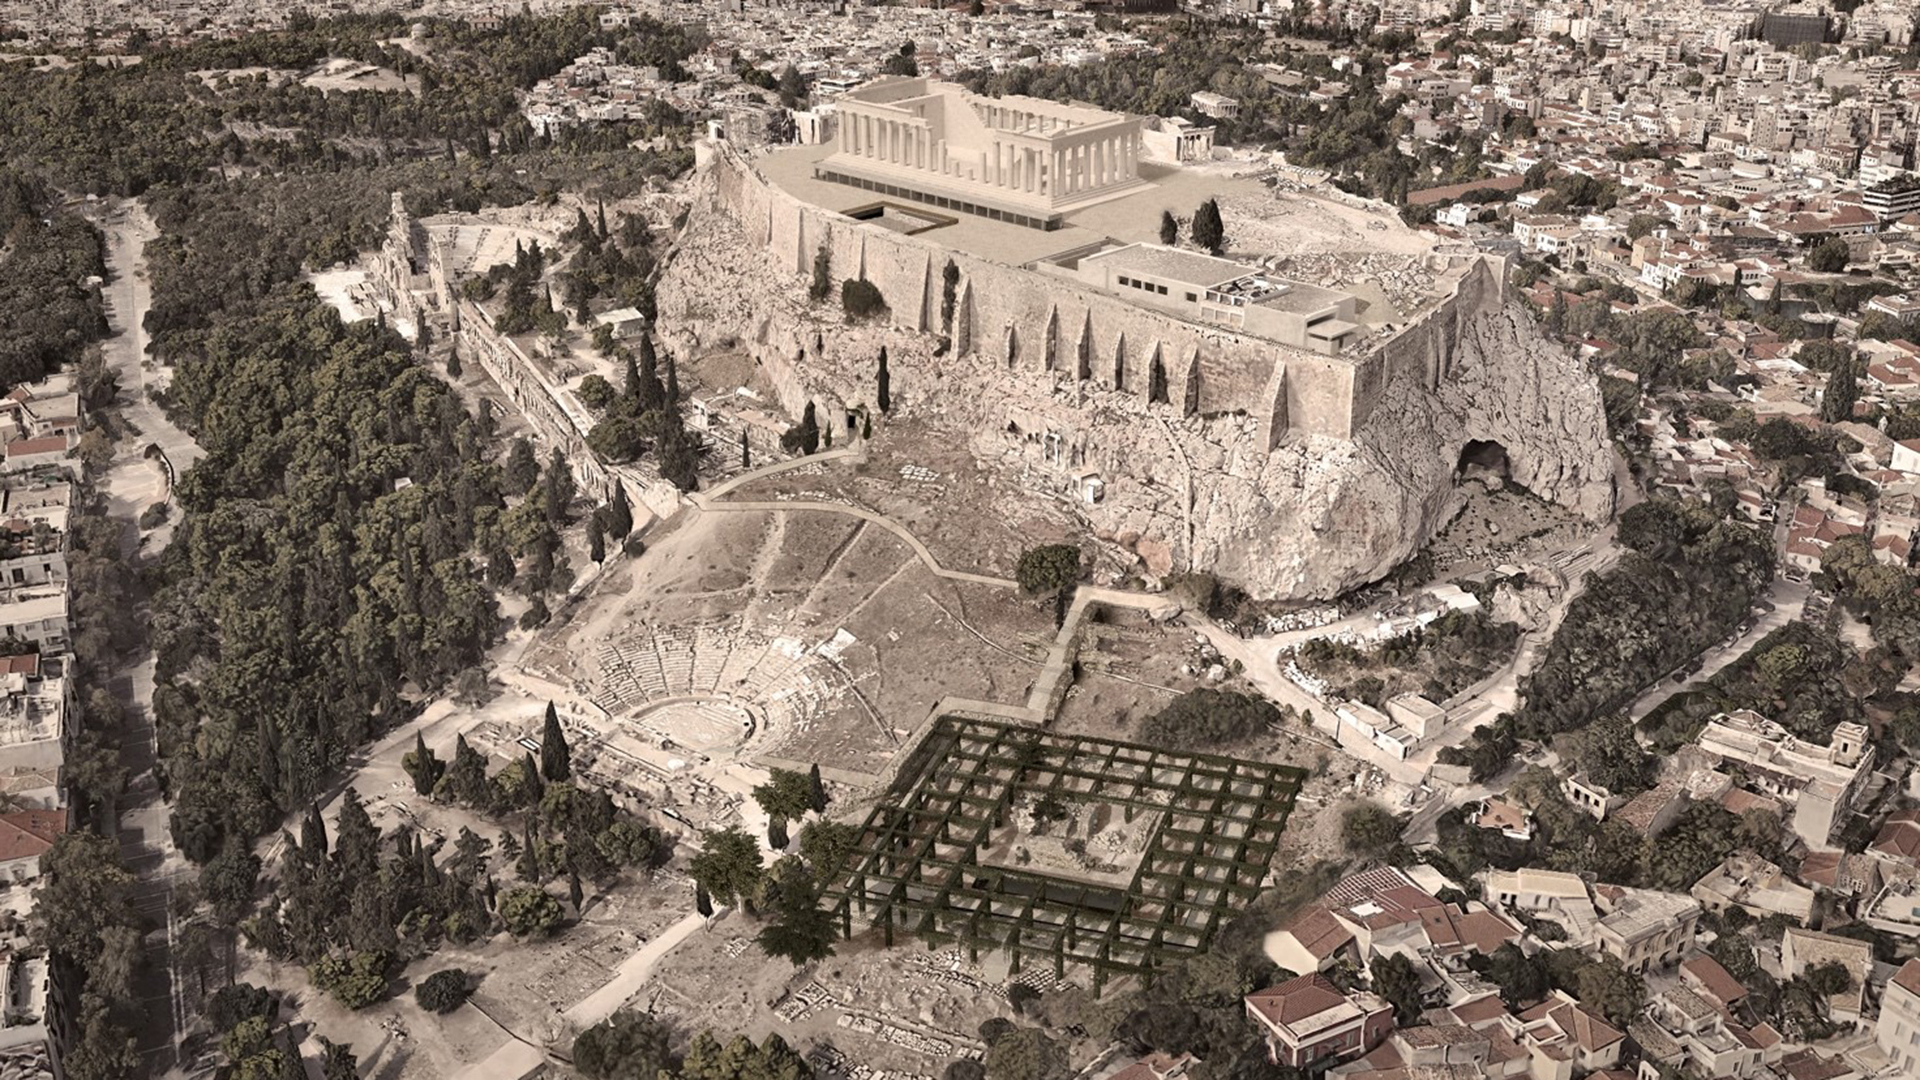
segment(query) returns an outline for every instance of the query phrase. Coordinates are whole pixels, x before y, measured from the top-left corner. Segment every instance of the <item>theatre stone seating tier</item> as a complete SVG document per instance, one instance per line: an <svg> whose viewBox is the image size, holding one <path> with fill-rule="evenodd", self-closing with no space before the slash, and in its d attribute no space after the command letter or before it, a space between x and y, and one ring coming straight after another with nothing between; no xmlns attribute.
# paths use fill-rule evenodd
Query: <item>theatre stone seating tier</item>
<svg viewBox="0 0 1920 1080"><path fill-rule="evenodd" d="M702 625L645 627L600 647L593 660L597 670L591 682L593 701L613 716L641 716L648 725L679 732L691 744L716 743L722 731L745 731L756 726L779 738L807 729L815 715L835 696L837 684L831 665L793 638L773 638L726 623Z"/></svg>

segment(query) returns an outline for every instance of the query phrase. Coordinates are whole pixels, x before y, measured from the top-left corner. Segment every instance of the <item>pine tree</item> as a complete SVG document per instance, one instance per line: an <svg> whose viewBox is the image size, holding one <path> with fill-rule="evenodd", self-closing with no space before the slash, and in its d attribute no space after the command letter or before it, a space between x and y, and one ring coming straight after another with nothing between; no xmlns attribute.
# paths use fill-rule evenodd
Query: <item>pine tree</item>
<svg viewBox="0 0 1920 1080"><path fill-rule="evenodd" d="M544 729L540 746L540 773L545 780L552 783L568 780L571 775L570 749L559 721L554 704L550 701L546 709Z"/></svg>
<svg viewBox="0 0 1920 1080"><path fill-rule="evenodd" d="M373 879L378 871L380 833L372 822L355 788L348 786L342 794L336 829L334 861L342 880L351 883Z"/></svg>
<svg viewBox="0 0 1920 1080"><path fill-rule="evenodd" d="M1174 246L1178 243L1179 231L1178 221L1169 210L1163 210L1159 228L1159 238L1162 245L1169 246Z"/></svg>
<svg viewBox="0 0 1920 1080"><path fill-rule="evenodd" d="M776 851L784 850L789 841L786 818L778 815L769 817L768 830L768 840L770 847Z"/></svg>
<svg viewBox="0 0 1920 1080"><path fill-rule="evenodd" d="M877 384L877 404L882 413L890 412L891 397L890 392L890 374L887 349L882 345L879 352L878 361Z"/></svg>

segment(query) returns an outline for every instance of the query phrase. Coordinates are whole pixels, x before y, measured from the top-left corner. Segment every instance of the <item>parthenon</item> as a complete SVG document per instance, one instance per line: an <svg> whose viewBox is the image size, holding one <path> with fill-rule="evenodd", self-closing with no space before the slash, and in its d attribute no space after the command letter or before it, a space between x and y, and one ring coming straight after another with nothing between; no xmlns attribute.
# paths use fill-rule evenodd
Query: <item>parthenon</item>
<svg viewBox="0 0 1920 1080"><path fill-rule="evenodd" d="M957 85L913 77L884 77L839 98L836 150L814 168L817 177L927 204L1037 228L1056 228L1064 212L1129 194L1140 188L1141 120L1137 117L1023 97L990 98L974 94Z"/></svg>

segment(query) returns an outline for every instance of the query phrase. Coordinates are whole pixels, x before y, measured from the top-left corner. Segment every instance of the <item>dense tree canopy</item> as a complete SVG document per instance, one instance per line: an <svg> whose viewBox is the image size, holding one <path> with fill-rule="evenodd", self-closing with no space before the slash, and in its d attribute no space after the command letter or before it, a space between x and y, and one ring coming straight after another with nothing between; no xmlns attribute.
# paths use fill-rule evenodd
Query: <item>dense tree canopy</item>
<svg viewBox="0 0 1920 1080"><path fill-rule="evenodd" d="M0 168L0 309L0 392L77 361L83 347L105 335L106 325L96 280L106 275L100 235L91 225L55 205L54 195L35 179L15 171Z"/></svg>

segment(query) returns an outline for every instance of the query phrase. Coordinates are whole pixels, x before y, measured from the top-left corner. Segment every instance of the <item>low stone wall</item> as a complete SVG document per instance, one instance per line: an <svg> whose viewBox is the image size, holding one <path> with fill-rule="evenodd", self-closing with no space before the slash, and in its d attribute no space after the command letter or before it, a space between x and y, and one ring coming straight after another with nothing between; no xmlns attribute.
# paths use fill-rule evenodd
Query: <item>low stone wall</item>
<svg viewBox="0 0 1920 1080"><path fill-rule="evenodd" d="M463 355L476 361L515 405L544 443L561 448L583 493L602 503L612 499L614 482L624 484L638 524L644 524L641 509L658 518L671 517L685 502L681 493L650 468L632 465L604 466L585 442L593 420L565 389L552 383L511 339L498 333L486 311L473 302L462 300L454 308L459 328L456 339Z"/></svg>

